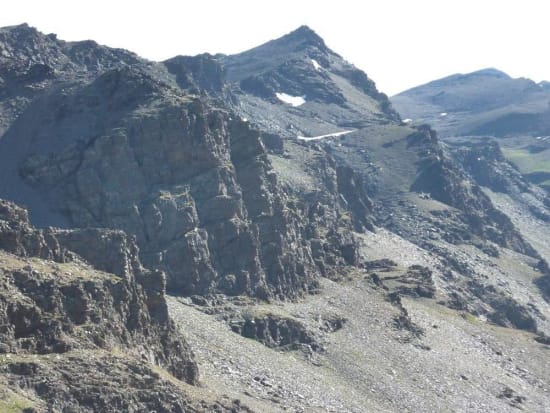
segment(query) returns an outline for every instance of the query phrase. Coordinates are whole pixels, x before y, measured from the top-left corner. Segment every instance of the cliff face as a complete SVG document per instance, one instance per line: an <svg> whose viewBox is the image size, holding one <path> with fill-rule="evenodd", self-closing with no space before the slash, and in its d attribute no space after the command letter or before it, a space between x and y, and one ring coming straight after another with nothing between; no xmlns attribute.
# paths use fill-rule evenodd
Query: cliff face
<svg viewBox="0 0 550 413"><path fill-rule="evenodd" d="M190 383L196 383L198 376L192 353L182 337L178 334L169 318L164 297L165 280L163 272L146 270L141 266L134 241L119 230L37 230L30 226L24 210L10 203L0 201L0 238L2 242L2 324L7 327L2 333L2 353L35 354L64 353L79 349L118 348L156 365L163 366L175 376Z"/></svg>
<svg viewBox="0 0 550 413"><path fill-rule="evenodd" d="M495 208L491 201L476 182L469 180L465 172L456 164L452 158L444 153L437 141L435 131L428 128L420 128L419 132L409 137L411 149L423 142L428 144L429 149L419 162L419 167L417 176L411 187L413 191L425 192L435 199L448 205L455 207L463 212L463 220L468 226L471 233L492 241L499 245L533 257L538 257L537 252L523 239L507 216ZM482 186L485 182L475 169L471 169Z"/></svg>
<svg viewBox="0 0 550 413"><path fill-rule="evenodd" d="M27 108L2 139L3 148L16 146L15 155L19 160L5 165L6 175L11 176L3 185L13 187L14 197L20 196L19 186L29 186L46 201L45 210L63 218L68 226L118 228L136 236L145 266L164 270L168 276L168 289L181 294L206 294L219 291L229 294L247 294L265 298L275 295L293 297L314 287L318 266L312 257L311 246L306 235L307 208L287 207L288 194L282 189L272 168L258 131L234 115L213 107L206 98L201 100L186 95L188 89L204 83L217 64L205 57L198 60L181 58L166 63L171 70L187 74L187 81L179 80L184 89L161 82L142 68L119 68L108 71L91 81L69 86L65 89L50 88ZM53 115L45 107L57 107Z"/></svg>
<svg viewBox="0 0 550 413"><path fill-rule="evenodd" d="M73 145L56 155L29 156L20 171L25 181L39 189L74 226L119 228L136 235L144 263L151 268L161 268L167 272L170 290L183 294L206 294L215 290L231 294L250 294L265 298L274 294L293 296L308 288L316 270L305 231L307 217L296 207L287 207L288 196L279 184L260 138L260 134L246 123L196 101L179 101L177 105L162 105L143 118L132 116L119 127L111 129L85 146Z"/></svg>
<svg viewBox="0 0 550 413"><path fill-rule="evenodd" d="M1 408L24 407L36 412L67 409L77 412L99 411L110 412L124 411L195 412L211 409L222 412L247 410L227 402L213 403L201 402L189 396L178 380L192 384L198 383L198 371L192 351L169 317L164 289L165 277L162 272L146 270L141 266L135 241L119 230L76 230L35 229L29 224L26 211L9 202L0 201L0 336Z"/></svg>

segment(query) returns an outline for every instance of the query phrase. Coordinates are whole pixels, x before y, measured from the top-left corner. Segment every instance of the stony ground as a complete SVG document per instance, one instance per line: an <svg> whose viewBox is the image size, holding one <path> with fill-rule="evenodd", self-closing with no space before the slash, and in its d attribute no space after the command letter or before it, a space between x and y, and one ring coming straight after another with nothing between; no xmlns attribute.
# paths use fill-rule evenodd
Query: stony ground
<svg viewBox="0 0 550 413"><path fill-rule="evenodd" d="M230 398L237 398L256 411L329 412L357 412L374 411L415 412L421 411L442 412L509 412L514 411L545 412L550 405L550 372L548 368L548 346L535 341L535 335L518 330L494 326L478 318L437 304L437 299L403 297L401 301L411 325L395 322L404 311L398 305L388 300L388 291L376 286L366 271L354 270L337 282L324 279L320 293L295 302L252 303L248 300L228 300L214 308L197 306L187 299L169 298L170 313L187 336L197 356L203 386L225 393ZM298 320L317 337L320 347L316 352L306 345L291 351L267 347L257 341L235 334L224 319L227 314L269 314ZM396 244L395 236L384 230L364 238L365 250L371 253L387 244L401 247L378 252L394 260L398 265L425 264L431 260L430 255L407 243ZM330 333L323 327L323 320L335 318L345 320L341 329Z"/></svg>

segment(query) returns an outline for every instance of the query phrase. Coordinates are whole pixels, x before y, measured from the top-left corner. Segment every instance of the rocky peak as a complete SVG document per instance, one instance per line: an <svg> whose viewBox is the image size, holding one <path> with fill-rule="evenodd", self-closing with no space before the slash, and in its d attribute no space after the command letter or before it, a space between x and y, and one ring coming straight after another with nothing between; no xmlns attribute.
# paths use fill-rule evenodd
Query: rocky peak
<svg viewBox="0 0 550 413"><path fill-rule="evenodd" d="M92 40L85 40L83 41L63 43L63 52L77 65L82 69L94 73L101 73L101 72L126 65L133 65L145 62L140 57L131 52L121 49L112 48L100 45L96 42Z"/></svg>
<svg viewBox="0 0 550 413"><path fill-rule="evenodd" d="M493 68L489 68L466 74L456 74L415 87L392 97L392 103L403 117L431 124L443 137L475 135L503 136L510 135L526 134L535 136L546 135L548 130L548 103L550 99L550 89L527 78L513 78L501 71Z"/></svg>
<svg viewBox="0 0 550 413"><path fill-rule="evenodd" d="M45 34L30 26L25 23L17 26L6 27L0 29L0 61L4 67L0 70L0 74L10 69L20 75L29 72L32 68L36 73L38 65L44 66L51 72L59 75L77 72L81 74L95 74L126 65L145 63L143 59L138 58L135 54L124 50L111 48L97 44L95 41L89 40L74 42L67 42L57 39L56 34Z"/></svg>
<svg viewBox="0 0 550 413"><path fill-rule="evenodd" d="M335 53L327 48L322 38L318 36L315 32L306 26L302 26L296 30L286 35L244 52L235 55L225 56L222 60L223 64L227 71L228 80L231 82L238 81L254 75L260 75L274 69L283 64L291 61L308 60L309 65L311 66L309 59L318 59L321 66L327 66L329 55L340 57Z"/></svg>
<svg viewBox="0 0 550 413"><path fill-rule="evenodd" d="M302 26L277 40L273 41L281 46L286 46L291 51L295 51L307 48L308 47L315 47L321 51L328 52L329 50L324 41L316 32L306 25L302 25Z"/></svg>
<svg viewBox="0 0 550 413"><path fill-rule="evenodd" d="M339 55L327 47L323 39L307 26L302 26L292 32L255 48L236 55L222 57L220 60L226 70L228 81L246 93L277 104L285 104L284 95L304 100L327 104L336 104L348 110L363 110L366 106L373 112L377 112L383 117L398 121L399 117L391 107L386 95L378 91L374 83L365 73L346 61Z"/></svg>
<svg viewBox="0 0 550 413"><path fill-rule="evenodd" d="M70 61L63 53L61 47L61 42L58 41L55 35L46 35L31 27L26 24L16 26L12 26L0 29L0 74L5 75L12 72L12 76L16 76L21 77L21 73L26 73L36 65L42 65L52 69L60 69Z"/></svg>
<svg viewBox="0 0 550 413"><path fill-rule="evenodd" d="M39 51L41 44L52 44L57 43L57 38L55 34L45 35L40 32L35 28L30 26L26 23L24 23L19 25L0 28L0 43L4 50L17 47L21 49L30 49L34 51ZM3 57L8 57L4 52Z"/></svg>
<svg viewBox="0 0 550 413"><path fill-rule="evenodd" d="M428 83L428 85L443 87L447 85L450 86L467 82L493 81L496 80L513 80L510 76L504 72L494 68L487 68L476 71L468 73L461 73L453 74L449 76ZM423 86L419 86L420 89Z"/></svg>

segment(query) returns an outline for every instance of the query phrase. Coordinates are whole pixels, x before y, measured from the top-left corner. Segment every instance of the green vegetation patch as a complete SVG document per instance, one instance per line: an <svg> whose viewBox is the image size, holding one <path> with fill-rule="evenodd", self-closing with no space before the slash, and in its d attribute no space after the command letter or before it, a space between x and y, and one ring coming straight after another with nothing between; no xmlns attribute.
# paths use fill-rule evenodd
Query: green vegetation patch
<svg viewBox="0 0 550 413"><path fill-rule="evenodd" d="M536 154L530 153L527 149L511 148L502 148L503 154L520 169L521 173L546 172L550 172L550 150L543 151Z"/></svg>
<svg viewBox="0 0 550 413"><path fill-rule="evenodd" d="M35 406L33 402L26 398L7 389L3 389L5 390L0 390L0 412L5 413L19 413L31 408Z"/></svg>

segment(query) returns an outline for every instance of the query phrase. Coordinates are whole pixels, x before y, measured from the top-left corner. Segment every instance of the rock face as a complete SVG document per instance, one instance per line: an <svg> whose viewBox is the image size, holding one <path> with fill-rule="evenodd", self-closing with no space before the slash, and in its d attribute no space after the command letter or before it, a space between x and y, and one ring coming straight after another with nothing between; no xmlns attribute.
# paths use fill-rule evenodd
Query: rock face
<svg viewBox="0 0 550 413"><path fill-rule="evenodd" d="M183 392L180 384L163 376L159 371L144 363L107 352L84 350L86 351L72 351L61 356L39 355L28 356L20 355L9 357L3 355L0 372L13 390L3 391L0 407L17 411L44 413L54 411L68 411L80 413L93 412L101 412L114 413L124 411L153 411L165 413L180 412L218 412L222 413L237 412L252 412L237 400L221 400L217 402L195 401ZM34 396L29 396L29 392L33 392Z"/></svg>
<svg viewBox="0 0 550 413"><path fill-rule="evenodd" d="M162 272L147 270L141 266L135 241L121 231L92 229L75 230L35 229L28 222L26 210L0 199L0 319L2 326L0 333L0 369L3 379L0 390L3 396L0 407L29 406L27 411L44 412L54 409L78 412L99 411L110 412L127 411L190 412L209 411L250 411L242 405L223 400L218 403L197 401L184 392L178 380L193 384L198 383L198 371L192 351L169 317L165 297L165 277Z"/></svg>
<svg viewBox="0 0 550 413"><path fill-rule="evenodd" d="M432 198L461 210L464 214L463 218L473 233L498 244L512 249L518 252L535 257L539 257L537 253L521 236L516 230L508 217L494 207L490 200L482 191L480 187L469 181L457 165L453 165L453 160L444 154L442 149L438 146L434 130L422 127L417 134L409 136L410 146L413 147L423 140L430 138L433 146L428 150L427 155L420 162L419 173L410 189L415 191L429 193Z"/></svg>
<svg viewBox="0 0 550 413"><path fill-rule="evenodd" d="M39 221L70 226L118 228L136 236L142 260L146 266L163 270L168 274L168 288L179 294L205 294L216 291L232 294L247 294L265 298L272 296L293 297L315 287L315 274L325 263L319 253L314 259L308 235L308 205L290 206L289 195L279 184L257 130L223 110L214 109L208 100L189 97L187 93L204 93L220 97L224 92L223 71L217 62L208 55L194 58L178 57L153 70L150 64L140 61L129 67L123 59L113 69L105 63L105 70L83 67L87 77L85 81L69 85L61 78L55 78L51 83L67 85L63 90L44 83L45 92L28 107L1 140L3 148L18 146L16 160L5 164L5 172L12 177L5 182L3 190L19 201L33 203L37 195L47 201L42 211L35 211ZM75 65L87 62L83 55L88 48L96 49L97 45L79 44L79 53L59 42L48 43L29 28L17 28L16 31L31 31L33 42L46 43L65 59L76 59ZM335 235L330 243L336 243L332 253L342 256L345 245L339 246L340 238ZM43 109L45 103L59 109L54 117ZM100 48L99 58L107 58L117 52ZM53 214L60 219L40 219ZM339 232L333 220L333 233ZM14 143L25 135L25 142ZM27 185L34 189L20 191ZM175 83L169 76L175 74Z"/></svg>
<svg viewBox="0 0 550 413"><path fill-rule="evenodd" d="M125 127L113 129L84 146L73 145L56 155L28 157L20 171L25 181L44 192L46 197L56 200L55 208L66 216L73 225L84 227L93 226L119 228L136 235L144 263L150 267L164 269L168 274L169 289L184 294L204 294L217 290L232 294L248 294L266 297L275 294L295 295L307 288L315 270L309 247L291 249L290 244L302 236L305 225L296 218L302 213L295 208L284 211L286 195L279 185L257 132L246 123L209 108L199 101L186 102L182 97L176 104L162 105L145 118L129 119Z"/></svg>
<svg viewBox="0 0 550 413"><path fill-rule="evenodd" d="M285 349L297 349L303 346L309 346L311 350L316 351L320 349L319 345L313 333L307 330L301 323L296 320L275 316L271 314L263 316L246 316L241 320L232 320L230 324L232 331L241 335L244 337L256 340L269 347Z"/></svg>
<svg viewBox="0 0 550 413"><path fill-rule="evenodd" d="M136 244L121 231L107 230L38 230L31 227L27 219L26 211L10 203L0 200L0 238L2 242L3 305L2 324L9 327L2 334L2 353L34 354L64 353L77 349L119 347L154 364L163 366L177 377L190 383L195 383L199 377L191 350L178 334L169 318L164 297L165 280L163 272L145 270L139 262ZM85 264L82 259L91 264L94 269ZM16 255L10 256L5 251Z"/></svg>
<svg viewBox="0 0 550 413"><path fill-rule="evenodd" d="M498 143L494 140L486 139L462 141L452 143L451 149L453 156L459 164L463 165L466 170L480 186L487 187L497 192L510 193L515 191L520 192L527 192L529 189L520 173L504 156Z"/></svg>

